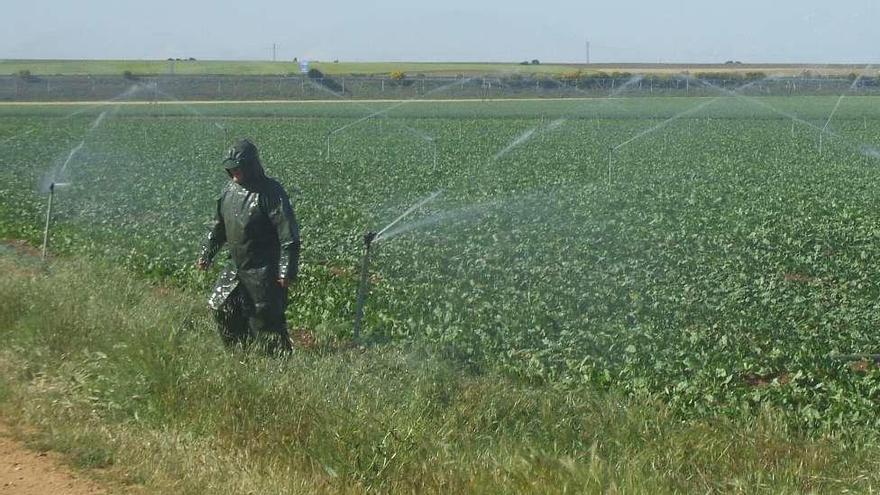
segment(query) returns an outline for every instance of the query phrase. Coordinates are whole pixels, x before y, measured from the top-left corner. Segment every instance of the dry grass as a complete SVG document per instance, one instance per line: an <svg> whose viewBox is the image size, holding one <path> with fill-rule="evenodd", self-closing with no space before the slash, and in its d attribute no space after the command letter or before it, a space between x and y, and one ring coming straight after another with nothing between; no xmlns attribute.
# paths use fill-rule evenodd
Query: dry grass
<svg viewBox="0 0 880 495"><path fill-rule="evenodd" d="M806 437L787 428L784 411L766 410L752 417L683 421L651 398L628 398L597 390L523 384L493 373L473 374L416 349L388 348L350 349L317 344L305 329L300 334L301 350L288 360L278 360L247 353L226 353L218 343L195 294L155 288L93 262L59 259L38 273L26 275L15 269L21 262L18 255L0 254L0 270L11 275L0 280L0 330L5 344L0 359L0 410L35 447L63 452L72 463L142 493L361 493L371 491L395 493L785 493L867 491L878 488L876 432L852 431L825 437Z"/></svg>

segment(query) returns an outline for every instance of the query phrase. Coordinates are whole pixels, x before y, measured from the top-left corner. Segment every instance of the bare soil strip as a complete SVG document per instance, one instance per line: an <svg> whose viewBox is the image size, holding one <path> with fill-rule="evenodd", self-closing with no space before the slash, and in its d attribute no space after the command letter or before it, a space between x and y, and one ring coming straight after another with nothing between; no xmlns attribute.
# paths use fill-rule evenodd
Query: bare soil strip
<svg viewBox="0 0 880 495"><path fill-rule="evenodd" d="M8 429L0 424L0 495L95 495L109 493L96 483L75 474L61 463L58 454L30 451L21 443L10 438Z"/></svg>

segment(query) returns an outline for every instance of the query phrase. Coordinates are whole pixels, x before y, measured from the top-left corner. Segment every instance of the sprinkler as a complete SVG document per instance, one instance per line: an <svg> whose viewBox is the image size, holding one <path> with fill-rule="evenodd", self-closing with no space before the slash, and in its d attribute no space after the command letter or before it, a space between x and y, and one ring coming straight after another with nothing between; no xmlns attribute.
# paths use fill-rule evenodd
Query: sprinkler
<svg viewBox="0 0 880 495"><path fill-rule="evenodd" d="M45 261L47 253L48 240L50 223L52 208L53 199L54 195L55 184L56 183L52 182L49 187L49 194L47 206L46 220L44 230L42 249L41 260Z"/></svg>
<svg viewBox="0 0 880 495"><path fill-rule="evenodd" d="M44 230L43 242L41 255L41 259L45 261L47 254L49 232L53 201L55 189L71 185L69 182L52 182L49 187L49 194L47 206L46 219Z"/></svg>
<svg viewBox="0 0 880 495"><path fill-rule="evenodd" d="M382 236L392 228L419 208L434 199L442 193L439 189L423 199L419 202L412 206L390 223L378 232L370 231L366 232L363 236L364 248L364 253L361 264L360 279L357 296L356 305L353 338L355 342L359 342L365 303L369 287L369 268L372 242L377 242Z"/></svg>
<svg viewBox="0 0 880 495"><path fill-rule="evenodd" d="M360 341L360 333L364 311L364 307L369 286L369 268L371 248L372 243L376 238L378 234L376 232L368 231L363 235L364 247L364 253L361 264L360 279L357 296L354 326L354 342Z"/></svg>

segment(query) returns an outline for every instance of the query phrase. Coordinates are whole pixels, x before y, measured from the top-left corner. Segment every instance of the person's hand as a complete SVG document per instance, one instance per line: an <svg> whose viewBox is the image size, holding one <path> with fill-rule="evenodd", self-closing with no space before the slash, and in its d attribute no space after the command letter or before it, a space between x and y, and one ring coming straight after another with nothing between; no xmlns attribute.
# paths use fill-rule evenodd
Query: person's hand
<svg viewBox="0 0 880 495"><path fill-rule="evenodd" d="M284 278L279 278L278 277L277 282L280 287L284 289L288 288L289 286L290 279Z"/></svg>
<svg viewBox="0 0 880 495"><path fill-rule="evenodd" d="M199 258L196 263L196 268L200 270L205 271L210 267L211 262L202 258Z"/></svg>

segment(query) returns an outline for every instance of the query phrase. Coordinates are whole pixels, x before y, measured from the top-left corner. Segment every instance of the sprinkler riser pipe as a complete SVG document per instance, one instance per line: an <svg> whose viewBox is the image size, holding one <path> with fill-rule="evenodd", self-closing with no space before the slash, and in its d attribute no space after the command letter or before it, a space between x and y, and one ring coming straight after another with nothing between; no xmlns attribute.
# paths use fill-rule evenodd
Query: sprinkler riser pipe
<svg viewBox="0 0 880 495"><path fill-rule="evenodd" d="M55 184L54 182L50 184L49 191L49 196L47 206L46 223L45 221L44 231L43 242L41 254L41 260L45 260L47 255L48 240L50 223L54 193Z"/></svg>
<svg viewBox="0 0 880 495"><path fill-rule="evenodd" d="M362 259L359 284L356 302L354 327L353 334L353 339L355 342L359 341L364 313L364 308L369 288L369 270L371 250L371 245L377 236L376 232L368 232L364 234L364 254Z"/></svg>

